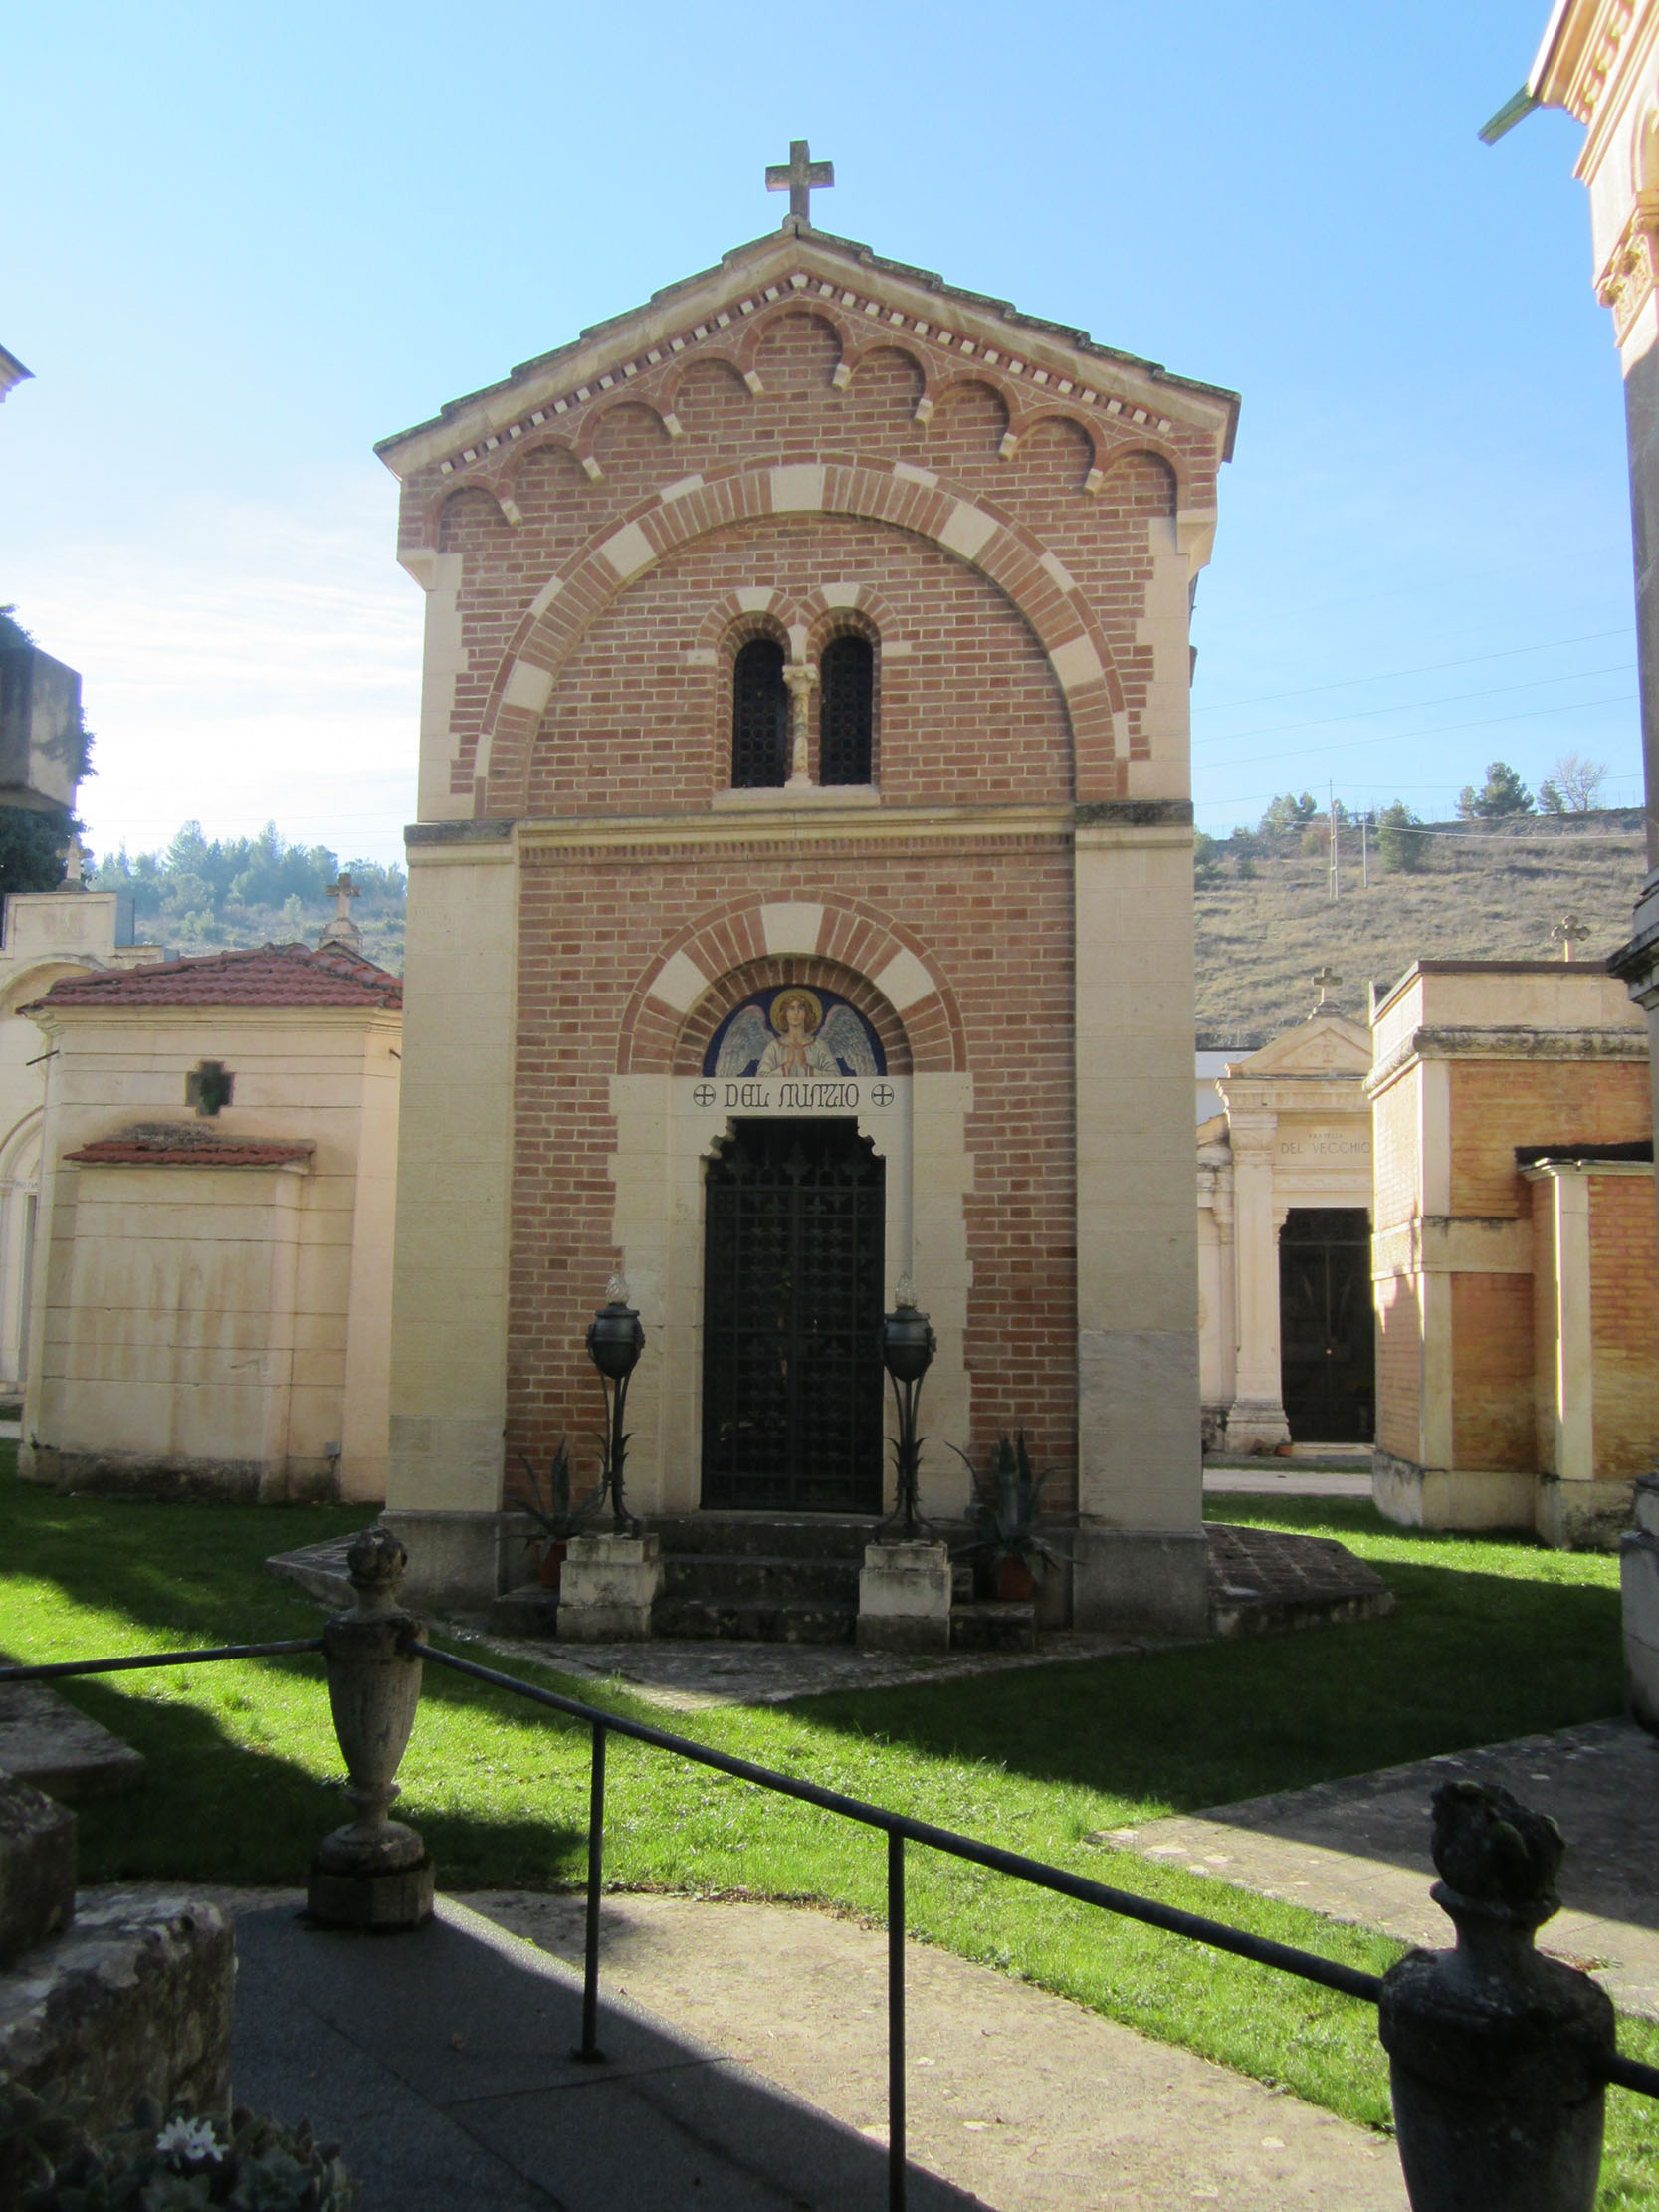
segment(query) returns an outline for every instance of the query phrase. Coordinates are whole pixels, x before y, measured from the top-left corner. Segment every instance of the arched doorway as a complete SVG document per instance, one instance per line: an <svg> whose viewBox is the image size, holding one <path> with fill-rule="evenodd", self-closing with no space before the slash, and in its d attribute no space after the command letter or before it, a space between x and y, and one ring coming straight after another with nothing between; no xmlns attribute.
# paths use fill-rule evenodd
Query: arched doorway
<svg viewBox="0 0 1659 2212"><path fill-rule="evenodd" d="M883 1373L880 1354L886 1235L886 1163L851 1118L738 1119L708 1161L706 1175L702 1504L707 1508L877 1513L883 1487Z"/></svg>

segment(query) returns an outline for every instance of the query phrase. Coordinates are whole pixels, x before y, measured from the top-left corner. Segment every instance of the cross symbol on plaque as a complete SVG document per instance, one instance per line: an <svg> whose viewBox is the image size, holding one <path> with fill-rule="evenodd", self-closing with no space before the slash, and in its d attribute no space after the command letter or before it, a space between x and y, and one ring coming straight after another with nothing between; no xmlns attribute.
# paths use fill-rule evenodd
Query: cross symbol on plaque
<svg viewBox="0 0 1659 2212"><path fill-rule="evenodd" d="M788 164L768 165L764 174L768 191L790 191L790 215L810 225L812 220L810 198L813 189L832 187L834 183L833 163L828 161L811 162L808 140L791 141Z"/></svg>
<svg viewBox="0 0 1659 2212"><path fill-rule="evenodd" d="M199 1118L215 1118L223 1107L231 1103L234 1095L234 1074L219 1061L205 1059L186 1075L186 1104L193 1106Z"/></svg>
<svg viewBox="0 0 1659 2212"><path fill-rule="evenodd" d="M1343 978L1327 963L1312 978L1320 993L1318 1005L1323 1006L1326 1001L1328 990L1342 986Z"/></svg>
<svg viewBox="0 0 1659 2212"><path fill-rule="evenodd" d="M1574 959L1574 946L1585 940L1589 933L1585 921L1570 909L1552 929L1552 942L1560 945L1562 960L1569 963Z"/></svg>

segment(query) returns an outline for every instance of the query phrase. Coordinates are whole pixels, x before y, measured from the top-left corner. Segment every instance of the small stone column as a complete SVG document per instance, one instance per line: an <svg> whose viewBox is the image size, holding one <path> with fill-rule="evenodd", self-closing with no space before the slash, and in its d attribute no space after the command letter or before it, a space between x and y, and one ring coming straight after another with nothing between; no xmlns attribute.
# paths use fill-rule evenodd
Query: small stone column
<svg viewBox="0 0 1659 2212"><path fill-rule="evenodd" d="M783 673L789 696L789 768L788 784L795 787L810 786L809 708L810 692L820 679L816 664L801 662L786 666Z"/></svg>
<svg viewBox="0 0 1659 2212"><path fill-rule="evenodd" d="M947 1545L940 1540L876 1541L867 1546L859 1580L858 1646L861 1650L910 1654L950 1650L951 1573Z"/></svg>
<svg viewBox="0 0 1659 2212"><path fill-rule="evenodd" d="M1588 1975L1537 1953L1534 1932L1559 1908L1554 1881L1565 1849L1555 1823L1522 1805L1505 1791L1458 1779L1434 1792L1433 1857L1442 1878L1431 1892L1458 1930L1455 1951L1412 1951L1385 1974L1379 2004L1379 2033L1390 2060L1390 2080L1401 2164L1413 2212L1591 2212L1596 2196L1603 2134L1605 2066L1616 2048L1611 1999Z"/></svg>
<svg viewBox="0 0 1659 2212"><path fill-rule="evenodd" d="M1235 1306L1238 1345L1234 1399L1227 1418L1226 1444L1231 1451L1270 1451L1290 1439L1282 1399L1279 1261L1272 1145L1278 1123L1273 1115L1230 1117L1233 1168Z"/></svg>
<svg viewBox="0 0 1659 2212"><path fill-rule="evenodd" d="M324 1924L385 1930L415 1928L431 1916L434 1896L434 1866L415 1830L386 1817L400 1790L394 1778L408 1742L419 1705L423 1661L405 1647L427 1641L426 1625L397 1604L407 1553L397 1536L377 1525L359 1533L346 1553L354 1607L331 1617L323 1631L333 1722L348 1772L347 1793L358 1817L324 1839L312 1863L308 1883L308 1911Z"/></svg>
<svg viewBox="0 0 1659 2212"><path fill-rule="evenodd" d="M556 1636L561 1640L591 1642L646 1640L652 1635L652 1606L662 1587L664 1574L658 1534L605 1533L570 1538L560 1578Z"/></svg>
<svg viewBox="0 0 1659 2212"><path fill-rule="evenodd" d="M1659 1474L1649 1474L1636 1481L1634 1497L1635 1527L1622 1537L1620 1547L1623 1635L1627 1698L1632 1715L1647 1729L1659 1734Z"/></svg>

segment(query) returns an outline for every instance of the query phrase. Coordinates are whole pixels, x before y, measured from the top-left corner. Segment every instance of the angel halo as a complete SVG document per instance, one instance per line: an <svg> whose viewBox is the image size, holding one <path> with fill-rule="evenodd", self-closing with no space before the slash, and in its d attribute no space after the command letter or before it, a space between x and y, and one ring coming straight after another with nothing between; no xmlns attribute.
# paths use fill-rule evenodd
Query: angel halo
<svg viewBox="0 0 1659 2212"><path fill-rule="evenodd" d="M885 1062L873 1031L855 1008L831 995L792 985L750 999L728 1016L710 1053L704 1072L716 1076L873 1077L885 1072Z"/></svg>

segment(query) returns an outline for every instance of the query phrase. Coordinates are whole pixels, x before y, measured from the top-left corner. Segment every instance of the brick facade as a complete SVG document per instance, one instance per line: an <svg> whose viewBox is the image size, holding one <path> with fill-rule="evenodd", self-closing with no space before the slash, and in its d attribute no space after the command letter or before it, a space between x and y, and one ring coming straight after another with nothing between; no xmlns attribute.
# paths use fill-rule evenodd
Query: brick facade
<svg viewBox="0 0 1659 2212"><path fill-rule="evenodd" d="M1037 1458L1058 1468L1054 1504L1155 1531L1197 1525L1195 1355L1189 1471L1169 1387L1148 1380L1145 1426L1110 1439L1080 1372L1080 1346L1142 1340L1166 1364L1193 1335L1190 1257L1155 1222L1162 1204L1190 1240L1189 1162L1156 1086L1189 1083L1191 982L1185 629L1236 402L790 222L770 238L381 448L403 483L401 555L430 591L421 783L423 823L411 848L411 1037L443 998L507 1057L512 1111L474 1142L502 1189L499 1402L481 1349L470 1380L431 1383L445 1118L462 1077L439 1079L445 1043L424 1047L433 1103L424 1122L414 1070L398 1261L405 1305L407 1507L435 1494L440 1436L477 1466L465 1502L488 1507L491 1408L507 1470L592 1437L599 1399L580 1335L613 1269L626 1265L651 1335L637 1445L648 1502L687 1505L686 1406L699 1306L683 1223L702 1202L684 1103L718 1023L756 989L819 983L863 1011L913 1106L889 1231L888 1270L911 1263L941 1333L933 1397L940 1441L981 1447L1023 1424ZM805 776L775 790L731 789L732 666L750 638L775 640L805 711ZM869 788L819 787L819 658L848 629L875 651L874 767ZM1090 1140L1080 1133L1079 1050L1084 1007L1145 1071L1136 1096L1101 1056ZM1090 1467L1124 1454L1122 1508L1090 1503ZM1181 1497L1159 1501L1163 1453ZM1080 1236L1100 1257L1080 1275Z"/></svg>

